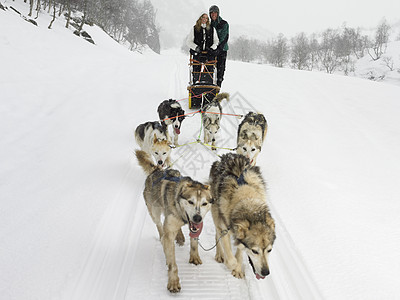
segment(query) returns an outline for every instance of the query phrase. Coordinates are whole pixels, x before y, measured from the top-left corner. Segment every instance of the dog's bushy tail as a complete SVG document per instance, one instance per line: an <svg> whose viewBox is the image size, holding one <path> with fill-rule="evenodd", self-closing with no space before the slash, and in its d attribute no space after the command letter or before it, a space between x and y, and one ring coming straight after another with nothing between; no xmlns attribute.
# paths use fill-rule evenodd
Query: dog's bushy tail
<svg viewBox="0 0 400 300"><path fill-rule="evenodd" d="M227 92L223 93L219 93L214 99L215 100L219 102L220 102L225 99L228 101L229 101L230 97L229 93L225 93Z"/></svg>
<svg viewBox="0 0 400 300"><path fill-rule="evenodd" d="M148 175L158 168L153 162L150 156L147 152L140 150L135 150L135 154L139 164L143 169L146 174Z"/></svg>

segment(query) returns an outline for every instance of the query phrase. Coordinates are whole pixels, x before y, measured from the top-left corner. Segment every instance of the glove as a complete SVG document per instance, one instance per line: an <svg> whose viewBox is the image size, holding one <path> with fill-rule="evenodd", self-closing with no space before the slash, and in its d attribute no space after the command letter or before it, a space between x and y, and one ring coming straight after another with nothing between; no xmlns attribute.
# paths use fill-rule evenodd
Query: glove
<svg viewBox="0 0 400 300"><path fill-rule="evenodd" d="M195 51L196 53L200 53L201 51L199 46L196 46Z"/></svg>
<svg viewBox="0 0 400 300"><path fill-rule="evenodd" d="M208 56L213 57L217 56L216 52L217 51L212 49L212 48L207 48L207 52Z"/></svg>

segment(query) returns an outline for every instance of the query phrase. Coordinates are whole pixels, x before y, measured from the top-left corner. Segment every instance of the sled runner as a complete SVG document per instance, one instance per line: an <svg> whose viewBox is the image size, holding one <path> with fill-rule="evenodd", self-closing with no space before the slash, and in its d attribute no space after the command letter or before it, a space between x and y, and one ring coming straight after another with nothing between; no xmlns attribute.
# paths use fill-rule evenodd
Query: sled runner
<svg viewBox="0 0 400 300"><path fill-rule="evenodd" d="M203 105L208 103L219 93L220 87L216 83L216 75L215 71L217 62L215 57L207 57L207 52L202 52L195 60L191 54L190 56L189 68L190 72L190 77L188 89L189 93L189 108L199 108Z"/></svg>

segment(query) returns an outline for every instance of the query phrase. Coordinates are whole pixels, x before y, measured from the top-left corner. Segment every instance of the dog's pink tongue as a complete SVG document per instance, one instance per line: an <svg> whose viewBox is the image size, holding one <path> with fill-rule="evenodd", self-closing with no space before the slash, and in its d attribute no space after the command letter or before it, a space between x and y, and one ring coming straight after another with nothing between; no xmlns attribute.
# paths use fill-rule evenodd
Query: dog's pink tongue
<svg viewBox="0 0 400 300"><path fill-rule="evenodd" d="M193 238L197 238L201 234L203 226L203 222L202 222L198 224L191 224L198 230L196 231L198 232L194 233L190 231L189 232L189 236Z"/></svg>
<svg viewBox="0 0 400 300"><path fill-rule="evenodd" d="M256 272L256 277L258 280L263 279L265 279L265 276L262 276L257 273Z"/></svg>
<svg viewBox="0 0 400 300"><path fill-rule="evenodd" d="M179 128L175 128L175 130L176 134L180 134L180 129Z"/></svg>

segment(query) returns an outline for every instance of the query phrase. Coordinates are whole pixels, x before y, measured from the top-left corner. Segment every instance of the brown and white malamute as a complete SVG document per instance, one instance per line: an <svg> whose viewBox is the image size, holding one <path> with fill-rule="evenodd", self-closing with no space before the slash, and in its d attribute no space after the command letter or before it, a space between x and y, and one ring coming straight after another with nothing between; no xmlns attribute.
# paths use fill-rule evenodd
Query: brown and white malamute
<svg viewBox="0 0 400 300"><path fill-rule="evenodd" d="M247 254L250 264L257 279L264 279L270 272L268 262L268 256L275 240L275 224L266 202L266 187L258 166L251 166L249 159L242 155L230 153L222 155L221 160L213 163L209 179L214 203L211 209L216 231L217 250L215 258L217 262L223 262L232 271L232 275L238 278L243 278L245 274L242 268L242 250ZM231 237L237 247L236 253L234 256L231 247Z"/></svg>
<svg viewBox="0 0 400 300"><path fill-rule="evenodd" d="M179 171L172 169L160 170L151 160L148 154L144 151L136 150L136 156L140 165L148 176L145 183L145 188L143 194L149 213L158 230L165 256L168 269L168 280L167 289L171 292L175 293L181 290L178 274L178 270L175 258L175 240L179 245L183 245L185 238L182 232L181 227L188 224L190 233L190 255L189 262L197 265L202 263L198 251L198 238L202 230L204 217L211 208L212 200L211 194L209 186L193 180L189 177L182 177ZM161 221L161 214L165 215L163 223Z"/></svg>

